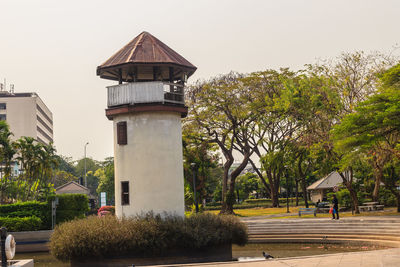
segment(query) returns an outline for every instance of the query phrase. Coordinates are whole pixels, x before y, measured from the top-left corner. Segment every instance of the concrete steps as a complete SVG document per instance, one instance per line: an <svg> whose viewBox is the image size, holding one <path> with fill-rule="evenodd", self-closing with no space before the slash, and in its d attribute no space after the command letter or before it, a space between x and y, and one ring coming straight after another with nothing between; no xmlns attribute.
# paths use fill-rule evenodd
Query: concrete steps
<svg viewBox="0 0 400 267"><path fill-rule="evenodd" d="M287 242L336 243L354 242L359 244L366 243L396 247L400 247L400 216L396 217L383 217L367 218L363 217L351 218L345 218L338 221L325 218L289 219L281 220L261 218L254 219L252 218L246 218L242 220L247 224L249 232L249 243L280 242Z"/></svg>

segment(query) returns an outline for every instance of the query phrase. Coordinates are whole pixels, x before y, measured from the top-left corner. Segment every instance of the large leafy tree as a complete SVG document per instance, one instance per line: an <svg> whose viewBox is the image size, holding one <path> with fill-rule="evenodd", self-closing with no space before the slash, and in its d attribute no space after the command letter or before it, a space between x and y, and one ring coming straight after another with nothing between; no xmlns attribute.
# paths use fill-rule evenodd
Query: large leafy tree
<svg viewBox="0 0 400 267"><path fill-rule="evenodd" d="M370 156L370 161L373 166L375 174L375 189L377 188L376 184L380 184L383 180L384 172L387 165L396 163L393 158L400 159L400 86L400 64L391 68L381 76L382 86L379 92L360 104L354 113L347 115L340 124L335 128L334 133L336 137L336 141L339 148L345 151L350 155L356 155L360 153L368 153ZM391 180L386 183L391 184L390 188L396 196L400 197L399 193L394 186L396 182ZM395 167L393 167L389 176L395 178ZM374 197L377 198L377 191L374 189ZM400 198L399 200L399 212L400 210Z"/></svg>
<svg viewBox="0 0 400 267"><path fill-rule="evenodd" d="M235 201L235 181L238 176L246 166L252 153L252 147L249 141L248 129L252 128L250 125L254 123L257 115L251 112L249 106L252 103L251 98L251 88L244 86L241 75L234 73L229 74L214 78L205 82L201 82L189 89L188 93L190 110L187 122L201 134L209 136L209 142L214 143L218 146L224 157L224 171L222 189L222 206L221 213L233 213L233 205ZM235 149L240 151L243 156L238 166L231 170L235 159L234 154Z"/></svg>

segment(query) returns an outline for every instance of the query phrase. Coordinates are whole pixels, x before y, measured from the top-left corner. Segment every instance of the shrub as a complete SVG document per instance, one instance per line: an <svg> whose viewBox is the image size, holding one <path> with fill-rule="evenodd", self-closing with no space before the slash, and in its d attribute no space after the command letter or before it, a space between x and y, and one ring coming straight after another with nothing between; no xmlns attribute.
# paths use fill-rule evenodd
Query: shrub
<svg viewBox="0 0 400 267"><path fill-rule="evenodd" d="M39 218L35 216L31 216L29 217L0 217L0 225L7 228L7 231L12 232L25 231L29 231L40 230L42 226L42 220Z"/></svg>
<svg viewBox="0 0 400 267"><path fill-rule="evenodd" d="M51 228L51 208L47 202L30 201L28 202L19 202L12 204L0 205L0 217L10 217L14 218L33 217L39 218L41 222L41 226L37 229L31 229L34 230L42 230ZM27 228L26 231L30 231Z"/></svg>
<svg viewBox="0 0 400 267"><path fill-rule="evenodd" d="M57 226L51 237L50 244L51 253L59 260L67 261L72 259L89 258L98 258L122 256L151 256L162 255L163 251L170 249L199 249L217 245L233 243L243 245L247 242L247 227L234 216L219 216L207 213L203 213L184 218L173 216L168 216L163 219L159 216L150 215L134 218L125 218L119 219L114 216L105 216L100 218L93 216L83 219L67 222Z"/></svg>

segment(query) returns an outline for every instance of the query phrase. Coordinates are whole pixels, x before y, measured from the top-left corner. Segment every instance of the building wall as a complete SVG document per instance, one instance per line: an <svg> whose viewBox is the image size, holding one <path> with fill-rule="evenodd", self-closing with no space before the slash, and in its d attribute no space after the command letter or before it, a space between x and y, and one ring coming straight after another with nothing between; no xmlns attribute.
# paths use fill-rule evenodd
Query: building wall
<svg viewBox="0 0 400 267"><path fill-rule="evenodd" d="M323 190L311 190L310 194L311 198L311 200L314 204L315 203L319 200L320 202L323 201L324 195L324 194Z"/></svg>
<svg viewBox="0 0 400 267"><path fill-rule="evenodd" d="M10 127L11 132L14 134L11 138L14 140L18 139L23 136L29 136L47 144L53 141L53 135L52 114L51 112L37 95L33 93L24 93L10 94L6 92L1 92L0 97L0 103L6 103L6 109L0 109L0 115L6 116L6 120Z"/></svg>
<svg viewBox="0 0 400 267"><path fill-rule="evenodd" d="M120 115L114 118L114 144L115 166L115 191L116 213L118 217L125 216L132 216L152 211L157 214L169 213L184 216L184 189L182 143L181 116L179 113L157 112L146 112L126 115ZM127 121L127 145L117 145L117 123L121 121ZM121 205L121 181L129 181L129 205Z"/></svg>

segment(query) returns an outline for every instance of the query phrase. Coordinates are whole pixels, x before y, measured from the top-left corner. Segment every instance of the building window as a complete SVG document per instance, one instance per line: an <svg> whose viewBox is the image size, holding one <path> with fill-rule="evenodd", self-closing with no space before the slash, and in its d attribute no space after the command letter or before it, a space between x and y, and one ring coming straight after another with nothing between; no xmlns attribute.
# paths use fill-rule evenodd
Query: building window
<svg viewBox="0 0 400 267"><path fill-rule="evenodd" d="M5 110L6 108L6 103L0 103L0 110Z"/></svg>
<svg viewBox="0 0 400 267"><path fill-rule="evenodd" d="M117 125L117 144L122 145L127 145L127 125L126 121L122 121L124 122L118 122Z"/></svg>
<svg viewBox="0 0 400 267"><path fill-rule="evenodd" d="M129 182L127 181L123 181L125 182L121 182L121 204L124 205L129 205Z"/></svg>
<svg viewBox="0 0 400 267"><path fill-rule="evenodd" d="M5 121L6 119L6 114L0 114L0 121Z"/></svg>

